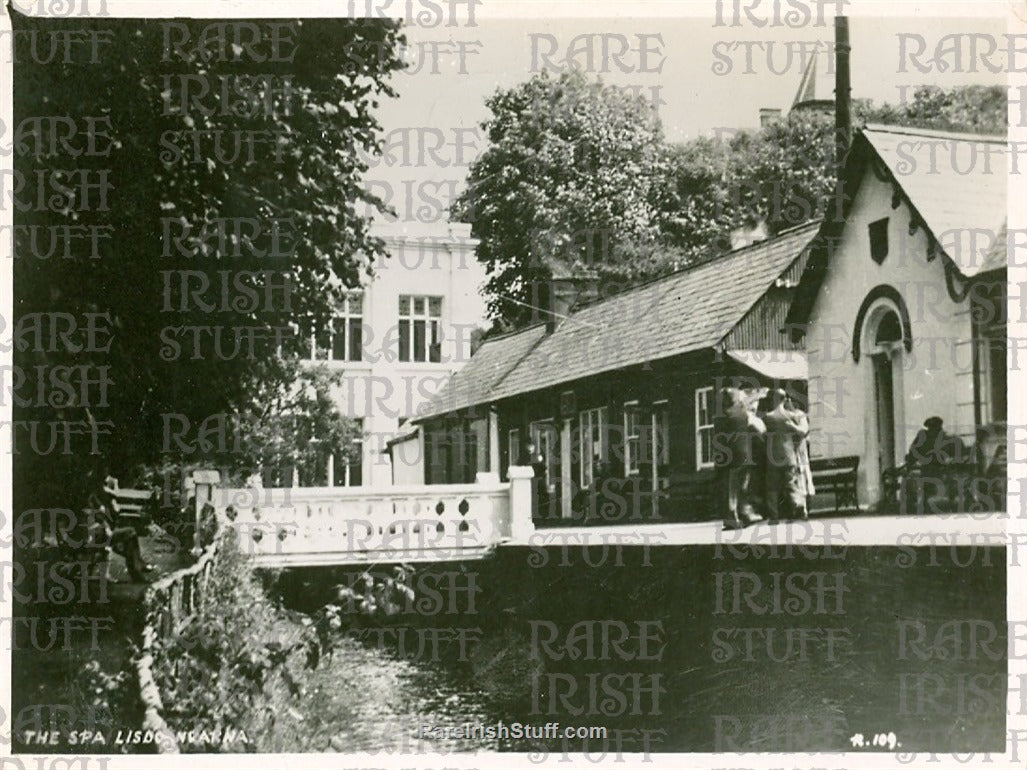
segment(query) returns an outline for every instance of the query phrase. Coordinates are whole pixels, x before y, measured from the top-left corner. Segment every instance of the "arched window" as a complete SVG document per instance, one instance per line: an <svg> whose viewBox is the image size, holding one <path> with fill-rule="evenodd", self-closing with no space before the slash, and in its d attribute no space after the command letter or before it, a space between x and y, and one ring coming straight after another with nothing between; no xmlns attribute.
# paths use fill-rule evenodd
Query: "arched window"
<svg viewBox="0 0 1027 770"><path fill-rule="evenodd" d="M901 295L894 287L887 285L879 285L870 291L863 301L857 314L852 337L852 355L855 362L859 362L863 345L876 347L883 344L893 344L901 341L907 353L912 351L912 336L909 315L904 301Z"/></svg>
<svg viewBox="0 0 1027 770"><path fill-rule="evenodd" d="M898 314L893 310L889 308L883 312L878 322L874 340L876 345L898 342L903 339L903 334L900 320Z"/></svg>

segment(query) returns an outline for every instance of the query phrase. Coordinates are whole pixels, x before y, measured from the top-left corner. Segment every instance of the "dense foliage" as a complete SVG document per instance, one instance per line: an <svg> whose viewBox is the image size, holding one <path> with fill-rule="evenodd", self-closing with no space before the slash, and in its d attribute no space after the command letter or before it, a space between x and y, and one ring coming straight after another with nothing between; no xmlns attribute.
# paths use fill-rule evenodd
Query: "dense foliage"
<svg viewBox="0 0 1027 770"><path fill-rule="evenodd" d="M251 750L271 751L277 730L302 717L297 707L306 690L306 672L315 669L332 656L350 631L359 623L373 623L399 612L401 607L413 601L412 568L404 565L393 567L393 575L376 580L367 572L359 583L360 591L339 585L337 603L327 604L311 616L283 609L271 600L242 551L235 528L227 528L220 537L213 567L191 622L178 635L158 638L154 652L154 675L165 706L164 717L173 730L186 730L195 725L204 725L210 733L244 730L251 743L235 745L188 745L189 751Z"/></svg>
<svg viewBox="0 0 1027 770"><path fill-rule="evenodd" d="M397 20L260 21L236 35L235 22L82 19L81 33L99 42L74 48L70 59L40 57L32 33L43 39L59 21L13 15L15 48L16 173L27 181L15 204L15 362L24 374L15 408L17 506L72 504L82 496L69 490L90 473L126 476L131 466L155 463L169 451L185 460L257 465L260 457L234 448L232 432L198 442L197 429L210 417L247 425L255 448L268 431L269 408L288 401L289 408L274 417L286 424L302 405L295 393L327 393L327 378L306 373L289 361L297 339L326 326L339 299L384 252L384 245L369 233L366 211L384 208L360 183L369 158L378 151L377 101L393 94L387 78L402 65L395 52L402 38ZM97 434L74 437L70 452L30 446L26 426L32 422L103 426ZM89 376L107 383L68 397L47 390L55 366L89 365ZM97 345L85 346L81 331L50 345L54 313L63 313L82 330L88 313L99 313ZM85 237L47 251L64 226L97 227L95 246ZM188 426L188 450L165 440L168 416ZM317 434L328 435L342 416L332 408L313 411ZM47 120L74 120L72 140L55 140ZM307 399L306 407L330 406L330 398ZM90 190L68 174L89 174ZM42 343L30 331L40 317ZM36 178L47 180L37 197Z"/></svg>
<svg viewBox="0 0 1027 770"><path fill-rule="evenodd" d="M668 144L671 193L667 198L671 208L667 238L694 257L729 248L733 230L764 225L770 235L821 216L834 184L834 115L827 111L801 110L757 131L741 131L719 139L701 137L685 144ZM914 91L911 99L900 105L856 101L854 105L854 124L878 123L935 129L1005 134L1006 92L1000 87L969 86L957 88L920 87Z"/></svg>
<svg viewBox="0 0 1027 770"><path fill-rule="evenodd" d="M513 88L497 91L486 103L493 115L483 123L490 145L471 166L468 185L457 210L473 221L474 236L484 239L478 253L489 271L490 312L499 327L515 326L539 319L525 305L539 304L542 294L536 289L553 276L587 276L604 281L603 294L732 248L733 233L759 227L769 236L822 215L834 182L834 115L820 110L799 110L762 129L738 131L677 144L664 141L659 122L644 102L573 72L554 79L543 73ZM1000 87L972 86L949 89L921 87L903 105L854 103L855 125L871 122L1004 134L1006 94Z"/></svg>
<svg viewBox="0 0 1027 770"><path fill-rule="evenodd" d="M481 239L477 255L491 273L487 288L493 316L522 321L533 317L528 305L537 304L536 287L553 272L594 272L605 278L634 277L638 270L634 254L620 252L619 246L653 243L659 234L661 180L666 176L662 132L657 115L645 99L591 80L578 71L552 78L544 72L513 88L498 91L485 102L493 114L482 126L490 147L471 165L467 188L455 206L457 216L473 223L474 236Z"/></svg>

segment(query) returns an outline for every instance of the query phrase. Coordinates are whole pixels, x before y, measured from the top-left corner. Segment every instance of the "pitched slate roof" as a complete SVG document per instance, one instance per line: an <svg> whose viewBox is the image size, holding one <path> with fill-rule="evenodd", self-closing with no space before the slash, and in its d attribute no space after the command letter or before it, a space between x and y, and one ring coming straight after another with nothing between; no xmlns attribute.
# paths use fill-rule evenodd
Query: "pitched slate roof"
<svg viewBox="0 0 1027 770"><path fill-rule="evenodd" d="M576 310L549 336L542 325L487 342L416 419L420 420L470 406L535 391L597 374L715 346L725 338L782 273L789 269L817 232L819 221L794 228L774 237L652 281Z"/></svg>
<svg viewBox="0 0 1027 770"><path fill-rule="evenodd" d="M878 125L868 125L862 132L945 252L964 276L969 277L1006 265L1005 249L995 249L995 241L1006 228L1008 148L1004 137Z"/></svg>
<svg viewBox="0 0 1027 770"><path fill-rule="evenodd" d="M847 157L844 175L844 212L841 217L828 215L824 220L788 312L785 322L797 328L808 322L817 294L829 268L829 245L837 243L859 186L868 168L891 178L950 262L967 278L1005 267L1007 263L1006 234L1008 147L1004 137L904 127L869 124L857 133Z"/></svg>
<svg viewBox="0 0 1027 770"><path fill-rule="evenodd" d="M505 335L485 340L464 367L455 372L440 391L428 402L421 407L413 422L419 422L430 417L437 417L491 401L490 393L501 381L545 335L545 324L540 324Z"/></svg>

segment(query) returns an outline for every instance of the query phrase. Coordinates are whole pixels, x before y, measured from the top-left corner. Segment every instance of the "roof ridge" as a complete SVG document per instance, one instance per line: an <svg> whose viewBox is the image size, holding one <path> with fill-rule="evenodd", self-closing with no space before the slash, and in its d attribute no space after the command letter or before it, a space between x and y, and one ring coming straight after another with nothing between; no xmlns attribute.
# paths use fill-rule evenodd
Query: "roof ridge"
<svg viewBox="0 0 1027 770"><path fill-rule="evenodd" d="M920 136L953 138L965 141L974 141L1000 143L1005 144L1008 140L1007 136L999 134L985 134L947 129L935 129L877 123L867 123L861 130L880 133L891 133Z"/></svg>
<svg viewBox="0 0 1027 770"><path fill-rule="evenodd" d="M481 343L482 346L489 343L509 338L526 332L539 326L543 326L546 322L542 321L543 322L536 322L529 325L484 338Z"/></svg>
<svg viewBox="0 0 1027 770"><path fill-rule="evenodd" d="M685 274L732 256L737 256L744 252L767 246L779 239L804 229L819 229L822 222L822 218L810 220L801 224L792 226L764 239L718 254L696 261L665 274L653 277L633 285L615 294L605 297L601 297L571 310L567 318L572 318L578 313L586 309L590 309L609 301L619 298L662 281Z"/></svg>

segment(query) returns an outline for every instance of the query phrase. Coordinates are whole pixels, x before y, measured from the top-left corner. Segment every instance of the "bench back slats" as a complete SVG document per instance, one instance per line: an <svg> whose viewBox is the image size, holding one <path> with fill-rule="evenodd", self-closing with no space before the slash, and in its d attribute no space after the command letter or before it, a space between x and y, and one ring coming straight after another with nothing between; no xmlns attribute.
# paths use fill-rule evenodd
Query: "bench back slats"
<svg viewBox="0 0 1027 770"><path fill-rule="evenodd" d="M844 471L854 475L857 473L860 459L859 456L844 456L833 458L816 458L811 460L810 466L814 476L818 473Z"/></svg>

